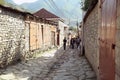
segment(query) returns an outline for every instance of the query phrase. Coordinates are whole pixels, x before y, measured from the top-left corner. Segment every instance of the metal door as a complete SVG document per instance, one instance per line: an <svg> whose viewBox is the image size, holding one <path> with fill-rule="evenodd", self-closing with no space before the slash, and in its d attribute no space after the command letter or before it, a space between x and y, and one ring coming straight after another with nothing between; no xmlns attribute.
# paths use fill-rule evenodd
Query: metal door
<svg viewBox="0 0 120 80"><path fill-rule="evenodd" d="M118 44L118 46L115 47L117 47L116 50L116 56L115 54L116 58L116 80L120 80L120 53L118 49L120 49L119 44L118 43L120 43L119 40L120 42L120 35L119 37L120 33L119 30L120 32L120 0L117 0L117 31L116 38L117 36L116 40L117 38L116 43L117 46ZM118 51L118 52L117 53L117 51Z"/></svg>
<svg viewBox="0 0 120 80"><path fill-rule="evenodd" d="M100 32L99 31L100 42L99 40L100 46L100 55L99 59L100 75L100 80L115 80L115 33L116 23L115 25L116 19L116 0L101 0L101 26L99 30Z"/></svg>

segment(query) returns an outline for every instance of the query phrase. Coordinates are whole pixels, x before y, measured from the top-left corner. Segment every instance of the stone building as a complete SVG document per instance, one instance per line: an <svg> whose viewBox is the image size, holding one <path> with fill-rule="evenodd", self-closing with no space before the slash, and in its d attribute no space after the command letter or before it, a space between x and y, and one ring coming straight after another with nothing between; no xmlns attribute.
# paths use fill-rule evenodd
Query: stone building
<svg viewBox="0 0 120 80"><path fill-rule="evenodd" d="M119 20L120 12L120 1L118 0L104 0L103 2L99 0L94 0L91 4L91 5L88 10L85 16L84 17L83 23L83 28L82 28L84 33L83 33L85 52L85 54L92 66L96 72L98 77L98 80L120 80L120 48L119 44L120 44L119 28L120 18Z"/></svg>
<svg viewBox="0 0 120 80"><path fill-rule="evenodd" d="M31 57L34 52L47 49L53 45L56 45L56 30L57 23L53 21L48 20L41 18L39 18L27 12L22 11L14 8L3 6L5 5L0 5L0 67L3 67L16 62L20 60L22 60ZM54 41L51 41L52 40Z"/></svg>
<svg viewBox="0 0 120 80"><path fill-rule="evenodd" d="M29 45L29 49L32 50L42 49L46 49L52 46L55 46L56 44L56 28L57 24L52 22L52 21L47 20L45 19L39 18L35 16L31 15L32 16L28 15L27 14L26 23L27 28L26 32L29 32L27 34L31 35L27 38L30 40L26 40L29 42L26 44L28 47L28 43L31 43Z"/></svg>
<svg viewBox="0 0 120 80"><path fill-rule="evenodd" d="M25 15L26 13L21 11L12 9L13 8L6 7L2 5L0 5L0 63L2 68L2 65L7 65L18 60L19 60L19 59L25 51Z"/></svg>

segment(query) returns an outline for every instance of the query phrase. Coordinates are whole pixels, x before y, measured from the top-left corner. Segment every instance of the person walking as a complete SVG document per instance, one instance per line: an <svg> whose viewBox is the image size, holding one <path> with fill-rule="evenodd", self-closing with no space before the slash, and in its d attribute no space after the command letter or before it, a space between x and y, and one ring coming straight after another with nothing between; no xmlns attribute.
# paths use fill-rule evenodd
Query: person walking
<svg viewBox="0 0 120 80"><path fill-rule="evenodd" d="M67 44L66 36L63 40L63 45L65 51L66 49L66 42Z"/></svg>
<svg viewBox="0 0 120 80"><path fill-rule="evenodd" d="M75 39L73 38L71 38L70 43L71 48L74 49L74 47Z"/></svg>

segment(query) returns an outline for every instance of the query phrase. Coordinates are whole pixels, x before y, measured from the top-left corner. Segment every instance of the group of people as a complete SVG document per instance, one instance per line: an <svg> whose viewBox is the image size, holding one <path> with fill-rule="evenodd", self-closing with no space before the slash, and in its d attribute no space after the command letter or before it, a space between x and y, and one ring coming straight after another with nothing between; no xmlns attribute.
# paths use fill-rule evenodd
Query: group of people
<svg viewBox="0 0 120 80"><path fill-rule="evenodd" d="M80 46L81 39L78 37L74 38L71 38L70 41L70 48L74 49L76 45L76 48L79 48ZM66 50L66 46L67 42L66 36L63 40L63 44L64 50Z"/></svg>

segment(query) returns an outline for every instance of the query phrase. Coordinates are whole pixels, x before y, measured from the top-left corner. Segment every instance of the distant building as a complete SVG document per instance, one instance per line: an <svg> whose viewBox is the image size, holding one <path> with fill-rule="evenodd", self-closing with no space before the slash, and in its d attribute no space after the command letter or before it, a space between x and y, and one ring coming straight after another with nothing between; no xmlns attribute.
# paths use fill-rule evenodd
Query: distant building
<svg viewBox="0 0 120 80"><path fill-rule="evenodd" d="M68 25L65 24L63 19L57 16L43 8L43 9L40 10L33 14L36 16L40 18L44 18L44 19L56 22L58 26L55 28L57 28L57 32L56 37L57 43L56 44L60 46L62 45L64 37L67 37Z"/></svg>

